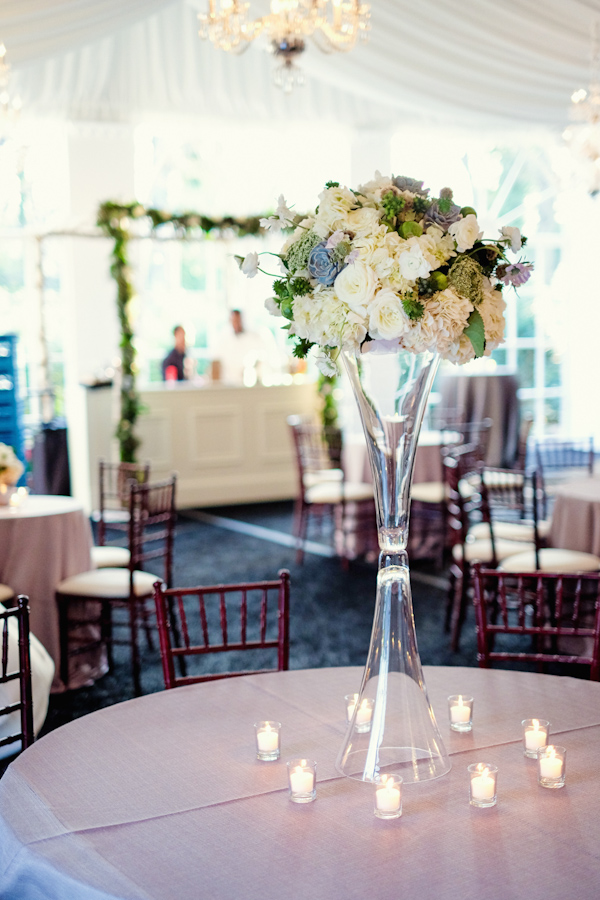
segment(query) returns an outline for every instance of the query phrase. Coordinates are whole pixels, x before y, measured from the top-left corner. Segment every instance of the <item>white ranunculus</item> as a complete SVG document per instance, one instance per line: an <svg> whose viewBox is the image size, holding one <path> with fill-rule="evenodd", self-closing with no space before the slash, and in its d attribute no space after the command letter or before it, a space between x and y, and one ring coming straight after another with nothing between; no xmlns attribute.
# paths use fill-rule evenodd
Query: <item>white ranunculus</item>
<svg viewBox="0 0 600 900"><path fill-rule="evenodd" d="M505 226L500 229L500 233L503 238L509 238L511 251L516 254L516 253L520 252L522 244L521 241L521 233L519 227Z"/></svg>
<svg viewBox="0 0 600 900"><path fill-rule="evenodd" d="M392 340L401 337L410 327L410 321L405 313L399 296L392 290L384 288L376 294L369 308L369 334L376 339Z"/></svg>
<svg viewBox="0 0 600 900"><path fill-rule="evenodd" d="M372 268L359 259L352 264L345 267L337 276L334 283L335 292L341 301L347 304L350 309L360 315L366 316L367 307L374 295L378 285L377 276Z"/></svg>
<svg viewBox="0 0 600 900"><path fill-rule="evenodd" d="M417 239L412 238L406 242L407 249L400 253L398 260L400 274L408 281L414 282L419 278L425 278L431 273L431 266L425 258L423 251Z"/></svg>
<svg viewBox="0 0 600 900"><path fill-rule="evenodd" d="M472 248L477 240L483 236L483 232L480 228L475 215L471 213L465 217L450 225L448 231L456 241L458 252L464 252Z"/></svg>

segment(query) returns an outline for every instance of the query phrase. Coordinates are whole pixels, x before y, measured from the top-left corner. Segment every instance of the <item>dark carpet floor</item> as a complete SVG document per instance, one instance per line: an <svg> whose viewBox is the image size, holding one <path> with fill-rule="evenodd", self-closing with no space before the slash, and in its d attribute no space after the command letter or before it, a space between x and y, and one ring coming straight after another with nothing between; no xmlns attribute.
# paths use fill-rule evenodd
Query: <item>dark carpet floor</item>
<svg viewBox="0 0 600 900"><path fill-rule="evenodd" d="M363 665L367 655L375 598L376 564L355 561L345 570L338 559L306 553L303 565L296 565L294 547L279 542L289 540L292 527L292 503L270 503L197 511L189 510L179 516L176 534L173 584L179 587L207 584L248 581L275 577L280 568L289 568L291 575L290 629L291 635L290 668ZM473 614L469 611L459 654L450 653L448 636L443 630L445 599L444 579L425 563L412 563L413 600L420 654L423 664L456 665L476 665L476 648ZM79 716L133 696L127 648L117 648L114 669L91 687L52 696L44 733ZM142 680L144 693L162 690L164 686L158 651L150 652L142 639ZM234 530L241 522L254 527L260 536ZM315 533L314 541L325 543L324 537Z"/></svg>

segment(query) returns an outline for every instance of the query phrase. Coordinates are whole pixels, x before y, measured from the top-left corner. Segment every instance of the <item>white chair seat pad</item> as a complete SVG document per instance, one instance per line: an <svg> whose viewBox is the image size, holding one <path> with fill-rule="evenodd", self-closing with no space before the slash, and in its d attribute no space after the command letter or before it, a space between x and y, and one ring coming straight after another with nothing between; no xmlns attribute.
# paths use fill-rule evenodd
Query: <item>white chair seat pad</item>
<svg viewBox="0 0 600 900"><path fill-rule="evenodd" d="M33 714L34 733L37 735L44 723L47 713L50 691L55 669L53 660L37 638L30 632L30 653L32 684ZM8 671L17 671L19 657L18 638L18 623L14 620L9 620L8 638ZM20 697L19 681L16 679L0 686L0 707L18 702ZM0 719L0 739L20 731L20 715L18 711ZM16 753L21 749L20 742L15 742L0 748L0 760Z"/></svg>
<svg viewBox="0 0 600 900"><path fill-rule="evenodd" d="M351 482L341 483L330 482L326 483L317 484L307 490L305 496L306 501L310 503L337 504L342 502L342 498L347 501L354 502L371 499L373 498L373 486L365 483L353 483Z"/></svg>
<svg viewBox="0 0 600 900"><path fill-rule="evenodd" d="M8 586L0 583L0 602L4 602L10 600L15 596L13 590Z"/></svg>
<svg viewBox="0 0 600 900"><path fill-rule="evenodd" d="M103 568L81 573L66 579L57 586L57 593L83 597L95 597L128 600L130 588L130 574L128 569L118 568ZM157 575L141 571L135 571L134 576L134 591L137 596L146 596L152 594L154 582L163 580Z"/></svg>
<svg viewBox="0 0 600 900"><path fill-rule="evenodd" d="M323 470L308 472L303 476L303 483L306 489L319 484L330 482L335 482L340 483L343 479L343 471L340 469L323 469Z"/></svg>
<svg viewBox="0 0 600 900"><path fill-rule="evenodd" d="M127 548L108 546L94 546L91 551L92 562L95 568L113 568L128 567L130 559L130 552Z"/></svg>
<svg viewBox="0 0 600 900"><path fill-rule="evenodd" d="M493 558L491 539L481 539L466 543L465 553L466 561L470 563L477 561L486 562L491 562ZM521 542L498 539L495 541L496 559L499 561L516 554L520 554L527 545ZM452 554L454 559L458 562L463 561L463 546L459 544L452 547ZM531 548L533 551L533 544Z"/></svg>
<svg viewBox="0 0 600 900"><path fill-rule="evenodd" d="M493 524L493 531L495 538L516 541L523 541L530 543L534 541L534 528L533 523L523 522L515 522L495 521ZM469 537L476 540L489 538L490 531L488 523L480 522L469 528Z"/></svg>
<svg viewBox="0 0 600 900"><path fill-rule="evenodd" d="M440 504L444 503L446 491L446 487L444 482L419 482L413 484L411 488L411 500L425 503Z"/></svg>
<svg viewBox="0 0 600 900"><path fill-rule="evenodd" d="M556 548L542 548L539 553L540 571L569 574L581 572L591 572L600 571L600 558L592 554ZM503 562L501 567L504 572L525 572L536 571L535 552L529 551L512 556Z"/></svg>

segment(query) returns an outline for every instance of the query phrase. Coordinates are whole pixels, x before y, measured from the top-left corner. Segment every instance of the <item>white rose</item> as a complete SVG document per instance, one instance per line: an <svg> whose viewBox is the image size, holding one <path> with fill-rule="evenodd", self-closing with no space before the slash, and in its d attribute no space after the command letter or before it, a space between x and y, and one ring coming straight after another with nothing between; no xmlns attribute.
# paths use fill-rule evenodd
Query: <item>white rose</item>
<svg viewBox="0 0 600 900"><path fill-rule="evenodd" d="M392 290L385 288L377 292L369 310L369 334L376 339L392 340L401 337L410 327L410 321L405 313L399 296Z"/></svg>
<svg viewBox="0 0 600 900"><path fill-rule="evenodd" d="M334 289L339 299L348 305L351 310L361 315L366 315L366 308L372 299L378 284L376 275L372 268L360 260L356 260L353 264L346 266L337 276L334 283Z"/></svg>
<svg viewBox="0 0 600 900"><path fill-rule="evenodd" d="M406 242L409 248L400 253L398 260L400 273L404 279L415 282L418 278L425 278L431 273L431 267L425 258L423 251L416 239L411 239Z"/></svg>
<svg viewBox="0 0 600 900"><path fill-rule="evenodd" d="M520 252L522 244L521 241L521 233L519 227L505 226L500 229L500 233L503 238L509 238L511 251L516 254L516 253Z"/></svg>
<svg viewBox="0 0 600 900"><path fill-rule="evenodd" d="M449 226L448 231L454 238L457 244L457 248L459 252L464 252L472 248L475 242L483 236L483 232L479 227L475 214L470 214Z"/></svg>
<svg viewBox="0 0 600 900"><path fill-rule="evenodd" d="M282 313L279 306L276 301L274 297L270 297L265 300L264 305L265 309L272 315L277 317L281 317Z"/></svg>
<svg viewBox="0 0 600 900"><path fill-rule="evenodd" d="M380 217L381 213L377 209L366 207L349 211L347 218L348 228L358 236L369 235L380 226Z"/></svg>

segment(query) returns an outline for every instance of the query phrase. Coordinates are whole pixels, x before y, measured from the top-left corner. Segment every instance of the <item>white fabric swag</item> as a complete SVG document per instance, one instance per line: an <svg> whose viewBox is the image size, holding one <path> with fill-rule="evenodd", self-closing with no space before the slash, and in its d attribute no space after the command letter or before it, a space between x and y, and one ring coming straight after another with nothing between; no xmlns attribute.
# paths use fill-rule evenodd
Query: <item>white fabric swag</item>
<svg viewBox="0 0 600 900"><path fill-rule="evenodd" d="M572 90L588 84L592 23L600 13L600 0L398 0L372 0L372 26L368 41L347 54L324 55L311 45L301 62L308 84L287 98L270 83L273 61L258 39L241 58L216 49L197 35L196 11L205 6L201 0L5 0L0 5L0 39L5 42L25 109L38 113L56 113L74 118L127 119L139 114L171 112L200 115L234 115L241 118L319 118L342 121L357 127L394 127L408 119L432 118L464 125L563 128ZM251 0L251 12L264 13L266 0Z"/></svg>

